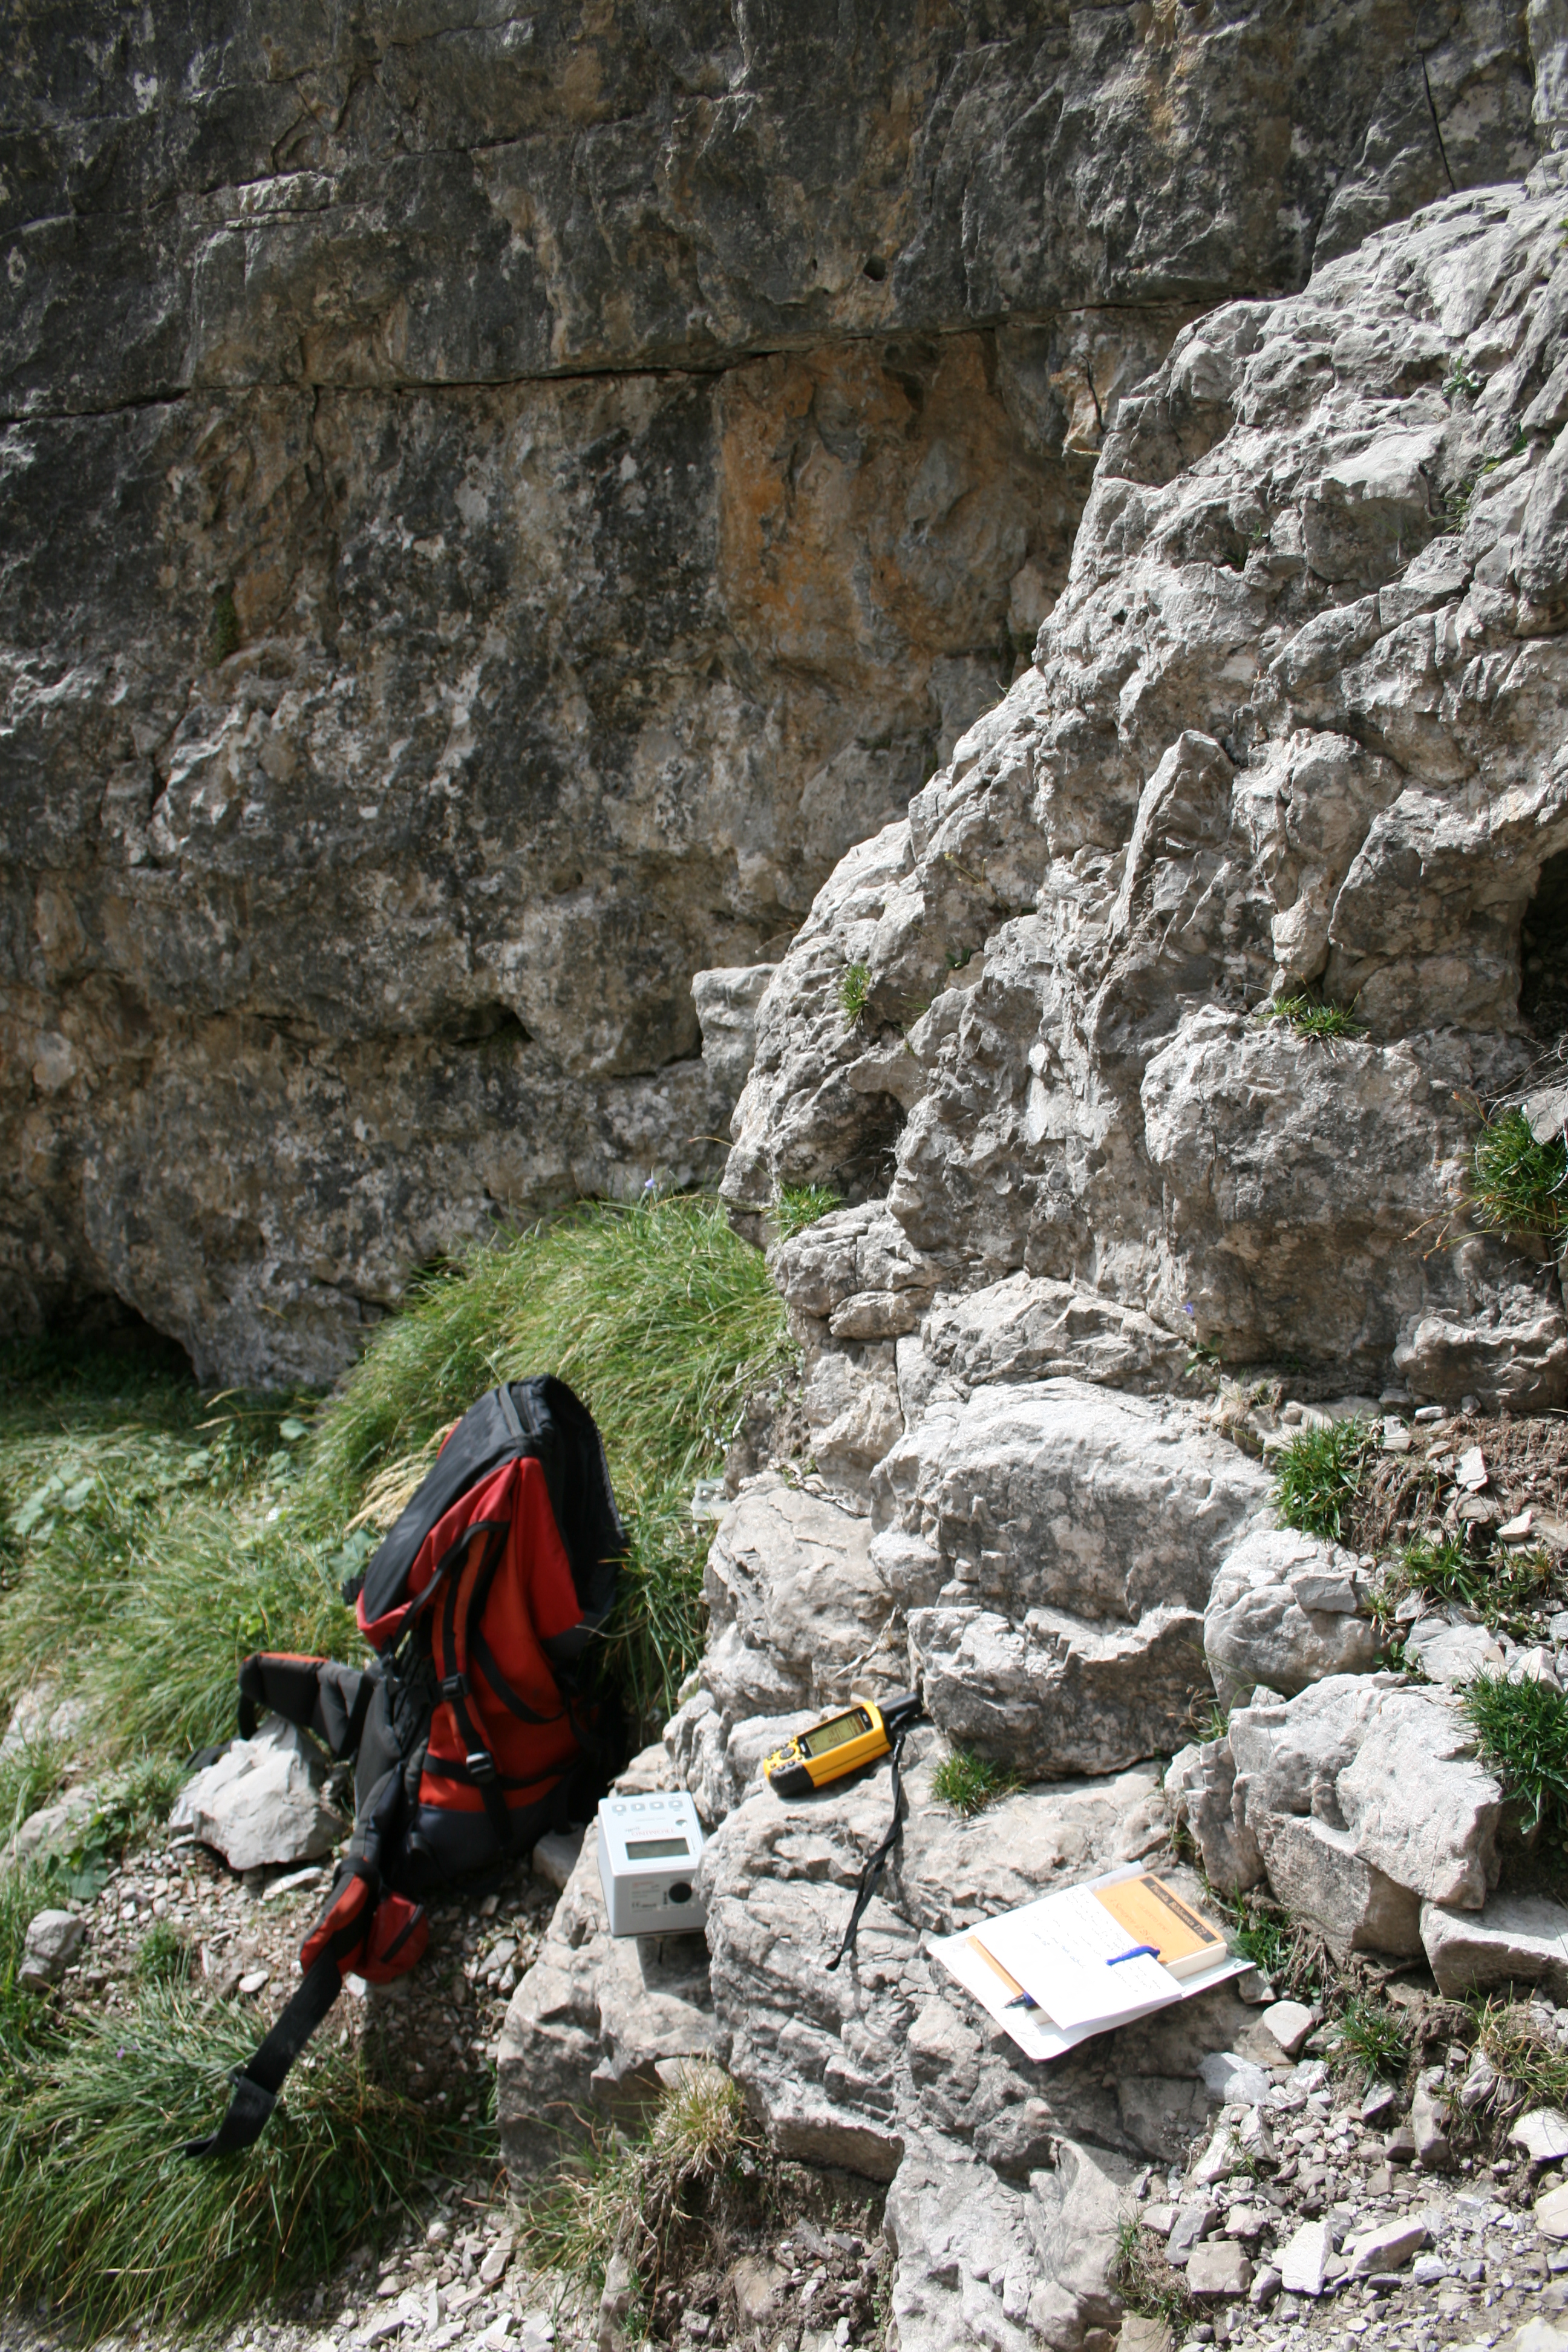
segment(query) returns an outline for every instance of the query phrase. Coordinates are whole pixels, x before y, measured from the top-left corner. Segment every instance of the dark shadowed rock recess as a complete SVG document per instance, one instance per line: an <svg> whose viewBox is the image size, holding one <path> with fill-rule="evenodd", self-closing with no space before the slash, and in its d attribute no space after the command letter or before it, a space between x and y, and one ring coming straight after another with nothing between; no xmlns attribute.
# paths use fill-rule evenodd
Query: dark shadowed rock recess
<svg viewBox="0 0 1568 2352"><path fill-rule="evenodd" d="M0 1315L22 1328L117 1296L224 1381L331 1377L421 1259L563 1198L715 1175L738 1076L731 1045L702 1061L691 977L776 960L838 859L892 823L1012 680L1062 588L1097 449L1185 321L1226 299L1279 295L1422 204L1526 173L1557 105L1552 5L1448 5L749 8L624 1L516 15L502 5L192 11L12 7L0 142L0 530L5 688L0 847ZM1179 386L1141 478L1163 480L1219 430L1226 389L1195 375ZM1173 1069L1169 1165L1189 1156Z"/></svg>

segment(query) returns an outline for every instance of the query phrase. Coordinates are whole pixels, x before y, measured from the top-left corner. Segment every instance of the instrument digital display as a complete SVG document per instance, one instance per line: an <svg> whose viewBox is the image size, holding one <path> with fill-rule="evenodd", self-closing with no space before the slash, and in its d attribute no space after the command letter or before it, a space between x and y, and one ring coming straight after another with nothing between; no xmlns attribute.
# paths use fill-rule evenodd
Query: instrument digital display
<svg viewBox="0 0 1568 2352"><path fill-rule="evenodd" d="M636 1862L689 1856L690 1849L684 1839L677 1837L626 1841L626 1853L628 1860Z"/></svg>
<svg viewBox="0 0 1568 2352"><path fill-rule="evenodd" d="M856 1709L839 1717L830 1719L799 1737L798 1746L807 1756L818 1757L854 1739L860 1738L874 1728L870 1717L862 1710Z"/></svg>

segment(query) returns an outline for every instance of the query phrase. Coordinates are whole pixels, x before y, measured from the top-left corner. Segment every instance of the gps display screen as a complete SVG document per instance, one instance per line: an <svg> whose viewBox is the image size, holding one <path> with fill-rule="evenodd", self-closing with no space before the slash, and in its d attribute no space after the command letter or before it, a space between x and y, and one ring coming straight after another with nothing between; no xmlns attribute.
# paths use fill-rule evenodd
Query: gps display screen
<svg viewBox="0 0 1568 2352"><path fill-rule="evenodd" d="M626 1851L629 1862L689 1856L689 1849L685 1838L668 1837L665 1838L627 1841Z"/></svg>
<svg viewBox="0 0 1568 2352"><path fill-rule="evenodd" d="M820 1725L800 1737L799 1746L808 1757L819 1757L832 1749L863 1736L872 1728L870 1717L859 1710L855 1711Z"/></svg>

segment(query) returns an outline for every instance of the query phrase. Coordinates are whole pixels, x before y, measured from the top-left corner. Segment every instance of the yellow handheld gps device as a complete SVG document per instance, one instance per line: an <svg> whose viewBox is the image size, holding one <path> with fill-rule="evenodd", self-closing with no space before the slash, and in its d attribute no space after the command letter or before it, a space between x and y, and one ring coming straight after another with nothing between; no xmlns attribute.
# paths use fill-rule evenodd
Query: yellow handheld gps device
<svg viewBox="0 0 1568 2352"><path fill-rule="evenodd" d="M798 1734L765 1759L763 1770L773 1790L781 1797L805 1796L889 1752L896 1738L922 1710L918 1695L907 1692L891 1696L879 1703L866 1699Z"/></svg>

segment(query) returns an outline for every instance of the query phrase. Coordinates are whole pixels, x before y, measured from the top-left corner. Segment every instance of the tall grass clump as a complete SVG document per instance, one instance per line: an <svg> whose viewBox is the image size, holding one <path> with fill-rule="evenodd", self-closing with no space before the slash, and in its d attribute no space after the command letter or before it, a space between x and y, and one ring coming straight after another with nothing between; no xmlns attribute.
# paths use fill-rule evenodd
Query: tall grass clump
<svg viewBox="0 0 1568 2352"><path fill-rule="evenodd" d="M144 1988L132 2011L76 2021L70 2032L38 2044L8 2082L0 2113L0 2268L9 2298L66 2303L84 2336L150 2317L214 2324L252 2308L262 2296L317 2275L403 2201L423 2171L472 2167L479 2149L376 2082L356 2053L325 2043L292 2073L287 2094L255 2147L237 2159L191 2162L180 2153L184 2133L224 2111L229 2071L255 2050L255 2014L238 2004L199 2003L172 1983Z"/></svg>
<svg viewBox="0 0 1568 2352"><path fill-rule="evenodd" d="M496 1382L552 1370L572 1384L596 1416L632 1541L603 1662L641 1728L656 1725L699 1654L703 1542L689 1514L692 1484L718 1470L747 1394L794 1359L783 1311L762 1255L734 1234L716 1202L678 1197L630 1209L595 1204L468 1257L416 1287L405 1311L384 1324L340 1398L325 1409L306 1397L224 1398L205 1408L194 1389L121 1387L108 1403L70 1398L9 1426L0 1385L0 1521L13 1551L0 1595L0 1707L42 1675L87 1694L110 1751L183 1755L232 1730L237 1665L255 1648L357 1655L358 1635L339 1591L419 1482L446 1429Z"/></svg>
<svg viewBox="0 0 1568 2352"><path fill-rule="evenodd" d="M1323 1427L1304 1428L1297 1433L1277 1458L1275 1505L1280 1525L1335 1541L1342 1541L1373 1441L1370 1427L1361 1420L1346 1419Z"/></svg>
<svg viewBox="0 0 1568 2352"><path fill-rule="evenodd" d="M1538 1235L1556 1243L1568 1234L1568 1149L1560 1137L1538 1143L1522 1109L1514 1108L1495 1115L1481 1129L1475 1141L1466 1200L1477 1223L1487 1230L1508 1234Z"/></svg>
<svg viewBox="0 0 1568 2352"><path fill-rule="evenodd" d="M793 1344L763 1255L734 1234L718 1202L678 1197L627 1209L595 1204L465 1260L458 1269L431 1280L381 1331L316 1434L301 1497L322 1527L369 1502L374 1524L388 1524L433 1457L441 1432L489 1385L549 1370L567 1381L595 1414L633 1549L608 1633L609 1666L645 1724L665 1710L700 1653L702 1538L689 1520L691 1486L718 1470L748 1393L794 1360Z"/></svg>

